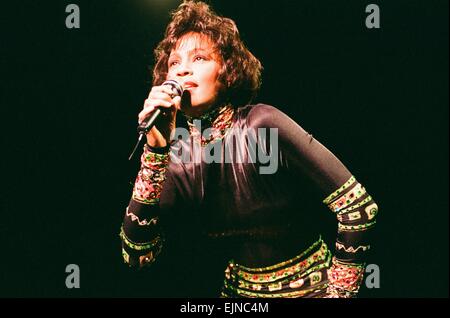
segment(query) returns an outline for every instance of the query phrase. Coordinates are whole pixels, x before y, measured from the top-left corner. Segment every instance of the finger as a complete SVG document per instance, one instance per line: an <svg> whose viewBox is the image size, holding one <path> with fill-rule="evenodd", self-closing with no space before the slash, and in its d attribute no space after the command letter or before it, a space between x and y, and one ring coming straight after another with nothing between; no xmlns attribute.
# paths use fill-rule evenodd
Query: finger
<svg viewBox="0 0 450 318"><path fill-rule="evenodd" d="M172 97L168 94L164 92L154 92L152 93L151 93L148 99L164 100L170 102L172 101Z"/></svg>
<svg viewBox="0 0 450 318"><path fill-rule="evenodd" d="M173 104L172 100L168 101L159 99L146 99L144 103L144 110L145 108L154 107L171 107Z"/></svg>
<svg viewBox="0 0 450 318"><path fill-rule="evenodd" d="M138 123L140 123L144 121L149 115L150 114L154 111L155 107L154 106L150 106L141 111L138 115Z"/></svg>
<svg viewBox="0 0 450 318"><path fill-rule="evenodd" d="M169 102L158 100L152 100L148 102L147 101L144 105L144 109L138 114L138 122L140 123L152 113L157 108L169 108L173 107L173 104Z"/></svg>
<svg viewBox="0 0 450 318"><path fill-rule="evenodd" d="M156 87L153 93L162 93L166 94L172 98L175 94L171 86L167 85L161 85L163 86Z"/></svg>
<svg viewBox="0 0 450 318"><path fill-rule="evenodd" d="M173 95L173 91L169 85L162 85L160 86L153 86L149 94L149 97L156 93L165 93L170 96L171 95Z"/></svg>
<svg viewBox="0 0 450 318"><path fill-rule="evenodd" d="M173 88L172 90L172 86L168 85L162 85L161 88L162 88L162 92L164 92L170 95L173 95L174 93Z"/></svg>
<svg viewBox="0 0 450 318"><path fill-rule="evenodd" d="M181 107L181 97L179 96L175 96L177 97L174 97L172 101L175 106L175 107L178 111Z"/></svg>

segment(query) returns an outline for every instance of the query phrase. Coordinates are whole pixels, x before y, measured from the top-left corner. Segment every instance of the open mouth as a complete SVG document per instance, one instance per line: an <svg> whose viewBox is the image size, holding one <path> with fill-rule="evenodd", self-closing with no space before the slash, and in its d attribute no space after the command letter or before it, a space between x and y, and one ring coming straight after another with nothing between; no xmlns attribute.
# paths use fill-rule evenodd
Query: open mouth
<svg viewBox="0 0 450 318"><path fill-rule="evenodd" d="M196 83L191 82L188 82L184 83L184 89L187 90L195 88L198 86Z"/></svg>

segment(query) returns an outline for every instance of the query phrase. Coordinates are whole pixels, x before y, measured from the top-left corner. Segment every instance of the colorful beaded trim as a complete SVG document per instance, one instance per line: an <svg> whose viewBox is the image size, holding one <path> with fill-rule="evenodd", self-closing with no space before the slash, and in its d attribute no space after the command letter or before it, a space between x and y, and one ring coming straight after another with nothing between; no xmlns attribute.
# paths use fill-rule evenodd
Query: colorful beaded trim
<svg viewBox="0 0 450 318"><path fill-rule="evenodd" d="M333 212L337 212L348 207L354 202L366 193L366 191L364 187L359 183L357 183L353 188L346 193L344 194L338 199L328 205L328 206Z"/></svg>
<svg viewBox="0 0 450 318"><path fill-rule="evenodd" d="M339 213L337 216L338 221L341 222L350 222L358 220L369 221L373 220L376 216L378 213L378 207L376 203L373 203L365 207L363 211L359 211L359 210L346 213Z"/></svg>
<svg viewBox="0 0 450 318"><path fill-rule="evenodd" d="M261 268L249 268L230 262L225 272L225 279L222 297L241 297L282 298L300 297L313 294L324 293L327 286L327 270L331 264L331 253L324 242L320 239L309 248L298 256L287 261L270 266Z"/></svg>
<svg viewBox="0 0 450 318"><path fill-rule="evenodd" d="M203 147L214 141L223 139L232 126L232 120L234 113L234 108L230 105L226 105L221 107L216 108L212 111L197 118L190 117L186 116L187 117L190 133L194 138L201 138L201 144ZM201 120L202 129L205 128L211 128L211 135L206 139L203 135L193 123L194 118L196 120Z"/></svg>
<svg viewBox="0 0 450 318"><path fill-rule="evenodd" d="M363 278L365 265L363 264L356 264L344 263L339 261L333 256L332 265L328 272L329 285L327 291L330 298L336 297L337 298L347 298L355 296L357 293L361 284Z"/></svg>
<svg viewBox="0 0 450 318"><path fill-rule="evenodd" d="M338 189L332 193L326 198L323 201L323 203L327 205L337 197L346 189L357 180L356 179L354 176L351 176L349 180L346 182Z"/></svg>
<svg viewBox="0 0 450 318"><path fill-rule="evenodd" d="M320 237L318 241L314 242L308 249L304 251L299 255L295 257L284 262L279 263L274 265L260 268L251 268L240 265L236 263L233 262L235 261L230 261L230 265L233 266L237 266L244 271L250 272L251 273L255 273L275 270L289 265L299 260L309 253L313 250L318 248L323 244L325 244L321 237Z"/></svg>
<svg viewBox="0 0 450 318"><path fill-rule="evenodd" d="M311 265L318 261L324 261L327 257L329 253L325 242L318 251L314 253L306 259L292 266L277 270L259 274L255 273L255 270L251 271L244 271L241 267L237 265L235 270L231 272L231 278L234 279L234 275L249 282L261 284L262 283L270 283L284 278L290 276L306 271ZM229 267L233 267L232 263Z"/></svg>
<svg viewBox="0 0 450 318"><path fill-rule="evenodd" d="M354 211L356 212L350 212L347 214L342 214L344 215L338 214L337 217L338 221L341 222L347 222L359 220L361 219L361 213L358 211Z"/></svg>
<svg viewBox="0 0 450 318"><path fill-rule="evenodd" d="M130 262L129 255L122 246L122 256L125 263L129 264Z"/></svg>
<svg viewBox="0 0 450 318"><path fill-rule="evenodd" d="M366 213L368 217L368 220L371 220L375 218L378 213L378 205L375 203L373 203L365 208L364 210Z"/></svg>
<svg viewBox="0 0 450 318"><path fill-rule="evenodd" d="M141 168L136 179L132 195L132 199L143 204L156 205L159 203L159 199L162 191L162 185L165 180L165 172L169 162L170 154L160 154L152 153L147 145L144 146L144 151L141 157Z"/></svg>
<svg viewBox="0 0 450 318"><path fill-rule="evenodd" d="M141 268L145 266L147 266L151 264L156 260L156 256L161 252L161 245L159 245L155 251L153 250L149 251L146 255L139 256L139 265ZM124 262L125 263L131 265L130 262L130 256L122 246L122 255Z"/></svg>
<svg viewBox="0 0 450 318"><path fill-rule="evenodd" d="M362 231L368 229L372 227L376 224L376 221L357 225L346 225L339 223L338 224L338 232L347 231L347 232L351 232Z"/></svg>
<svg viewBox="0 0 450 318"><path fill-rule="evenodd" d="M372 198L369 194L369 196L360 202L345 209L338 212L339 215L348 212L352 211L364 205L372 200Z"/></svg>
<svg viewBox="0 0 450 318"><path fill-rule="evenodd" d="M329 268L331 260L331 253L328 253L324 263L316 266L314 266L304 272L294 276L287 278L283 280L271 283L258 283L241 280L238 281L238 286L236 287L228 283L228 281L225 281L225 287L233 289L238 292L243 291L240 289L246 289L256 291L274 291L299 288L309 281L309 283L311 286L315 285L321 281L321 275L319 274L321 269Z"/></svg>
<svg viewBox="0 0 450 318"><path fill-rule="evenodd" d="M130 248L134 250L140 251L143 250L151 249L162 244L162 240L161 236L158 236L151 241L149 242L141 243L137 243L130 240L125 234L122 225L119 235L123 242Z"/></svg>

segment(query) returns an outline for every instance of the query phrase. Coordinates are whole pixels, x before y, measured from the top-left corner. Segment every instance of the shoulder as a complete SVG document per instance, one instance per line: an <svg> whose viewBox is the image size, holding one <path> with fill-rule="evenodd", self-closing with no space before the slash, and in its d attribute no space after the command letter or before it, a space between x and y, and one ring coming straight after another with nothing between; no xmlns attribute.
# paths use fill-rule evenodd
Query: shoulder
<svg viewBox="0 0 450 318"><path fill-rule="evenodd" d="M258 103L260 104L256 104L248 105L239 109L241 110L248 113L248 116L254 118L262 117L275 113L282 113L279 109L274 106L266 104Z"/></svg>
<svg viewBox="0 0 450 318"><path fill-rule="evenodd" d="M290 117L276 107L271 105L265 104L259 103L261 104L248 105L239 109L239 114L241 118L245 118L245 120L248 126L257 128L261 127L272 128L278 128L282 127L287 124L296 124Z"/></svg>

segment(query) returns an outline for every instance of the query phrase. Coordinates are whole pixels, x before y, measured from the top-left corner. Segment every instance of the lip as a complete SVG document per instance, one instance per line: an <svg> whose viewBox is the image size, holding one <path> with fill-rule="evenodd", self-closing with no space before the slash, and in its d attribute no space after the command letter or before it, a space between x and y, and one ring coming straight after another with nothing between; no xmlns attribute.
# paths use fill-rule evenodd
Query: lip
<svg viewBox="0 0 450 318"><path fill-rule="evenodd" d="M188 81L189 82L185 82L184 85L184 89L191 89L199 86L196 83Z"/></svg>

